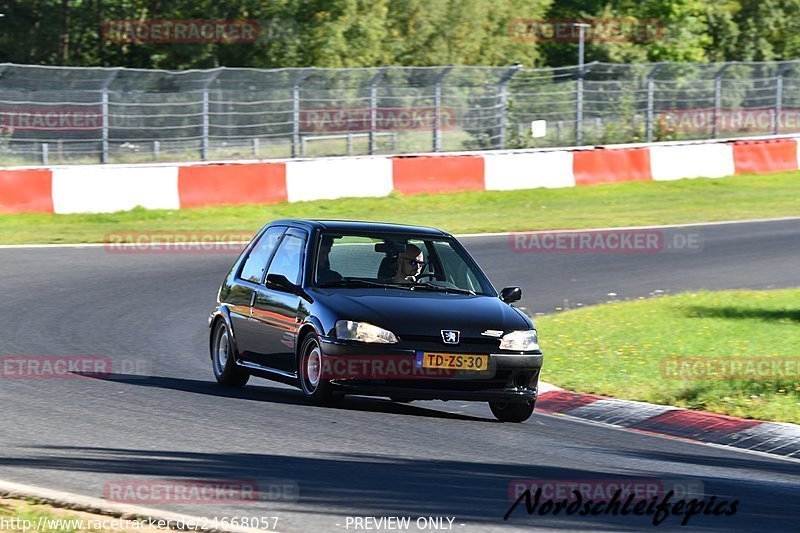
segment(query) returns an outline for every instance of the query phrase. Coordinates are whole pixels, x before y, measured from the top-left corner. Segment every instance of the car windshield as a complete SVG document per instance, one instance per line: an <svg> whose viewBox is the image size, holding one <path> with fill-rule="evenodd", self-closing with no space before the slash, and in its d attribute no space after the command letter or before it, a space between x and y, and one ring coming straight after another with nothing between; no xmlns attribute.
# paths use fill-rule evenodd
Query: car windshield
<svg viewBox="0 0 800 533"><path fill-rule="evenodd" d="M410 234L375 235L322 233L319 240L316 257L315 277L316 285L324 287L388 287L465 294L497 295L485 276L474 264L460 245L453 238L422 236Z"/></svg>

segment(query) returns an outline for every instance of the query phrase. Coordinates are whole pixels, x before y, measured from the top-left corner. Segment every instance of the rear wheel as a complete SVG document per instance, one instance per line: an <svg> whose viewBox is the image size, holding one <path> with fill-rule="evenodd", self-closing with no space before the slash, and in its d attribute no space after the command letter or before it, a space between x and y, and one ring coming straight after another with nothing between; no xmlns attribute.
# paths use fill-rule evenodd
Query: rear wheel
<svg viewBox="0 0 800 533"><path fill-rule="evenodd" d="M230 333L224 321L219 320L214 327L211 346L212 365L215 377L218 383L226 386L235 387L243 387L248 381L250 376L248 372L237 365L235 361L235 357L233 345Z"/></svg>
<svg viewBox="0 0 800 533"><path fill-rule="evenodd" d="M496 418L503 422L519 423L529 419L534 410L534 404L530 403L489 402L490 409Z"/></svg>
<svg viewBox="0 0 800 533"><path fill-rule="evenodd" d="M318 338L315 333L310 333L303 339L300 352L298 371L301 388L306 398L312 403L318 405L329 405L337 403L344 397L333 394L333 388L329 380L325 379L323 361L323 356Z"/></svg>

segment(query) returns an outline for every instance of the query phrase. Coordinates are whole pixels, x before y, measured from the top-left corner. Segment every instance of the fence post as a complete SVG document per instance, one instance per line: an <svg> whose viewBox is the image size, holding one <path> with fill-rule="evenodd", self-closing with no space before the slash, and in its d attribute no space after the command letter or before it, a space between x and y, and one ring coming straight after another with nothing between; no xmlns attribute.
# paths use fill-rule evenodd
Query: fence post
<svg viewBox="0 0 800 533"><path fill-rule="evenodd" d="M584 80L585 74L589 72L593 66L597 64L596 60L588 65L583 64L578 70L578 75L576 91L575 130L575 140L577 147L583 144L583 126L584 104Z"/></svg>
<svg viewBox="0 0 800 533"><path fill-rule="evenodd" d="M776 77L775 111L773 117L772 132L774 135L778 135L780 130L780 116L782 112L783 89L784 83L784 75L785 73L791 65L791 63L784 63L779 66Z"/></svg>
<svg viewBox="0 0 800 533"><path fill-rule="evenodd" d="M646 142L652 142L654 133L654 79L659 70L661 70L665 65L665 63L658 63L647 76L647 98L646 121Z"/></svg>
<svg viewBox="0 0 800 533"><path fill-rule="evenodd" d="M202 115L201 150L201 160L205 161L208 159L209 139L209 92L207 88L204 87L202 97L202 107L201 111Z"/></svg>
<svg viewBox="0 0 800 533"><path fill-rule="evenodd" d="M293 86L292 93L292 144L291 157L294 158L298 156L297 150L300 133L300 83L296 82Z"/></svg>
<svg viewBox="0 0 800 533"><path fill-rule="evenodd" d="M300 147L300 90L302 82L311 75L313 71L313 67L301 69L301 73L294 81L292 89L292 130L291 153L292 158L298 157L298 155L303 155L305 151L304 146ZM298 149L300 149L300 154L298 154Z"/></svg>
<svg viewBox="0 0 800 533"><path fill-rule="evenodd" d="M156 140L157 141L153 141L153 157L154 161L158 161L160 157L160 141Z"/></svg>
<svg viewBox="0 0 800 533"><path fill-rule="evenodd" d="M41 157L42 165L48 165L49 159L49 150L48 143L42 143L41 146Z"/></svg>
<svg viewBox="0 0 800 533"><path fill-rule="evenodd" d="M498 146L501 150L506 148L506 116L508 104L508 96L507 85L511 78L521 69L522 65L517 63L505 72L499 81L500 91L500 126L499 133Z"/></svg>
<svg viewBox="0 0 800 533"><path fill-rule="evenodd" d="M101 102L102 123L101 144L101 156L100 160L102 164L108 163L109 141L109 114L108 95L108 91L105 86L102 91Z"/></svg>
<svg viewBox="0 0 800 533"><path fill-rule="evenodd" d="M210 108L209 87L225 67L219 67L204 81L202 88L201 130L201 143L200 152L201 160L206 161L209 155L209 135L210 125L209 118Z"/></svg>
<svg viewBox="0 0 800 533"><path fill-rule="evenodd" d="M727 64L719 69L714 76L714 104L712 130L712 137L716 139L719 135L719 129L718 125L722 102L722 76L724 73L732 64Z"/></svg>
<svg viewBox="0 0 800 533"><path fill-rule="evenodd" d="M109 98L108 89L110 85L119 73L120 69L115 69L103 82L101 91L101 112L102 118L101 141L101 149L100 162L104 164L108 163L109 153L109 131L110 127L109 112Z"/></svg>
<svg viewBox="0 0 800 533"><path fill-rule="evenodd" d="M441 95L442 82L453 67L450 66L445 68L435 81L434 106L434 118L433 141L433 151L437 152L441 151L441 115L442 93Z"/></svg>
<svg viewBox="0 0 800 533"><path fill-rule="evenodd" d="M378 84L385 75L388 69L389 68L381 68L377 74L372 79L370 83L370 124L368 153L371 155L375 153L377 148L376 136L377 124L377 96Z"/></svg>
<svg viewBox="0 0 800 533"><path fill-rule="evenodd" d="M583 141L583 93L584 69L580 67L576 87L576 99L575 122L575 145L578 146L582 145Z"/></svg>

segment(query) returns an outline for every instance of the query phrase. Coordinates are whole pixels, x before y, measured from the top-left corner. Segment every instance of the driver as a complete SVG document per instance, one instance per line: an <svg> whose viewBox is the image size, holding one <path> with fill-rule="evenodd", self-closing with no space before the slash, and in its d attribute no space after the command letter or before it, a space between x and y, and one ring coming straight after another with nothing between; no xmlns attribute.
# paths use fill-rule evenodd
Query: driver
<svg viewBox="0 0 800 533"><path fill-rule="evenodd" d="M424 266L424 259L423 254L420 248L412 244L407 244L404 252L398 255L397 271L392 281L396 283L411 282L416 282Z"/></svg>

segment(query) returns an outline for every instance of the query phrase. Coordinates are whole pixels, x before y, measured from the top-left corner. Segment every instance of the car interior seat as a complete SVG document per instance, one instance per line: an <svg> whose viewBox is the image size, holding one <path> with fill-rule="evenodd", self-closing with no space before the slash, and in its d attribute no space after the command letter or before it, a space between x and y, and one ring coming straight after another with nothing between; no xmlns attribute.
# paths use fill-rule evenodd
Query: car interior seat
<svg viewBox="0 0 800 533"><path fill-rule="evenodd" d="M384 279L391 278L397 273L397 264L399 253L405 249L405 245L388 241L384 243L377 243L375 246L375 251L381 253L381 252L385 254L384 258L382 259L378 269L377 276L378 279Z"/></svg>

